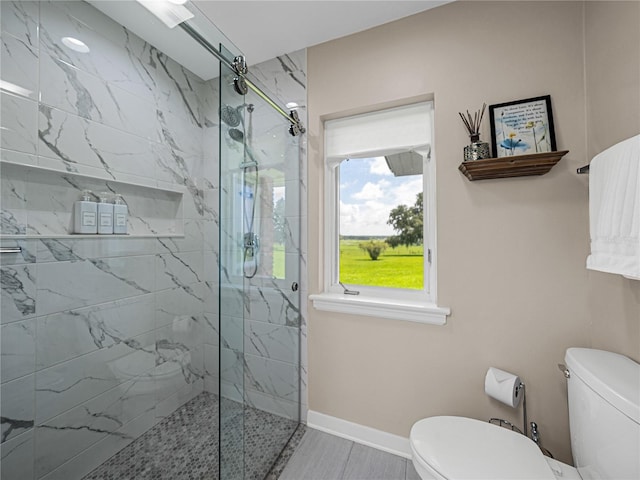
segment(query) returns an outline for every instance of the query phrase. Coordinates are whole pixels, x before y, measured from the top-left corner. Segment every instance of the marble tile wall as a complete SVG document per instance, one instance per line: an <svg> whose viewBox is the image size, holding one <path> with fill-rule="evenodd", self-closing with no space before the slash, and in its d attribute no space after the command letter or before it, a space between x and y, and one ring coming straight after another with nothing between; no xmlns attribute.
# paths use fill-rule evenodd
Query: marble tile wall
<svg viewBox="0 0 640 480"><path fill-rule="evenodd" d="M74 479L82 476L204 389L207 345L217 345L217 196L217 81L205 82L85 2L0 2L1 7L2 56L0 197L2 246L21 245L22 254L2 254L0 267L2 294L0 306L1 357L0 384L2 479ZM70 226L72 204L83 188L123 192L130 209L129 237L65 238ZM65 35L81 39L92 49L88 55L70 50L59 41ZM11 238L27 234L38 238Z"/></svg>
<svg viewBox="0 0 640 480"><path fill-rule="evenodd" d="M304 136L301 144L261 145L261 155L285 154L297 164L288 170L288 197L301 208L286 212L286 226L303 231L300 242L289 240L286 278L282 281L262 281L227 290L218 299L219 233L218 131L218 80L204 81L84 2L2 2L1 6L2 64L0 163L0 229L2 246L21 245L23 253L2 255L0 410L2 414L2 477L8 479L74 479L85 474L204 389L217 392L221 377L224 391L262 409L291 418L297 417L297 367L302 362L302 413L306 412L306 322L297 294L306 299L306 148ZM104 238L52 238L69 232L71 203L84 188L121 191L130 207L129 232L150 237ZM251 67L252 74L284 104L291 101L306 105L304 50ZM80 54L59 43L62 36L81 38L92 49L90 54ZM256 111L256 137L268 134L274 124L261 121ZM237 315L223 317L225 337L219 338L219 304ZM296 279L301 291L291 292L290 285ZM220 373L219 358L231 369ZM303 330L298 354L297 327ZM40 237L11 239L26 234ZM244 383L244 391L233 388Z"/></svg>
<svg viewBox="0 0 640 480"><path fill-rule="evenodd" d="M233 280L228 280L227 291L220 300L224 303L221 321L221 391L225 396L287 418L306 420L306 295L306 136L292 138L287 131L287 123L267 106L248 94L245 102L256 104L252 117L252 152L260 167L261 188L258 193L260 218L256 219L257 231L261 238L262 256L258 273L253 279L244 281L244 289L233 290ZM259 84L284 106L290 102L298 103L301 119L306 125L306 51L302 50L256 65L250 65L250 73ZM285 239L285 265L284 278L275 278L269 270L271 257L267 256L269 229L265 227L273 222L273 197L269 187L270 177L283 188L285 199L284 223ZM233 232L229 230L232 220L225 217L221 222L224 238L233 244ZM291 291L292 282L298 282L298 291ZM224 202L231 204L233 200L223 195ZM245 124L249 123L249 114L245 112ZM233 148L233 143L228 142L227 148Z"/></svg>
<svg viewBox="0 0 640 480"><path fill-rule="evenodd" d="M307 254L307 136L303 135L294 139L286 133L282 155L286 158L285 171L286 196L285 224L286 236L285 249L287 253L285 281L258 285L252 284L250 292L250 314L245 323L245 351L248 356L259 357L248 363L248 369L253 378L244 386L251 405L293 419L299 408L300 421L306 422L307 402L306 318L308 293L306 260ZM306 105L306 50L299 50L259 64L251 69L252 74L285 105L296 102L299 115L304 125L308 125ZM269 376L285 379L299 367L299 384L295 385L299 392L299 397L291 401L286 390L269 387ZM261 376L258 371L264 362L269 368L267 376ZM291 291L291 284L295 281L300 285L297 292ZM300 335L293 349L291 339Z"/></svg>

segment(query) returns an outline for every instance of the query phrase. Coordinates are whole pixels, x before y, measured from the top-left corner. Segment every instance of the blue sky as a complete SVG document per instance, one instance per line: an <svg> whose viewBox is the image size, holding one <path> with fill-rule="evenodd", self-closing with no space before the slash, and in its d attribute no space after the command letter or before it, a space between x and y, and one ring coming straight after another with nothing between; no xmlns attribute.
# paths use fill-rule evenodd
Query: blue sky
<svg viewBox="0 0 640 480"><path fill-rule="evenodd" d="M353 159L340 163L340 235L393 235L394 231L387 223L390 211L399 204L414 205L417 194L422 191L423 185L422 175L395 177L389 169L384 157L362 159Z"/></svg>

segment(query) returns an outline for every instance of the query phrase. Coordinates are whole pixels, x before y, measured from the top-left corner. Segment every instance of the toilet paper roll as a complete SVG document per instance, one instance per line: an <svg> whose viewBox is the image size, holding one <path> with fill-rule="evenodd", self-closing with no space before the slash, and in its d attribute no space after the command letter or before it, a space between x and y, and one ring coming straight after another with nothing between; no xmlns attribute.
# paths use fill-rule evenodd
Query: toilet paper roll
<svg viewBox="0 0 640 480"><path fill-rule="evenodd" d="M522 382L518 376L491 366L487 372L485 379L485 391L488 395L501 402L514 408L518 406L521 400L522 393L519 387Z"/></svg>

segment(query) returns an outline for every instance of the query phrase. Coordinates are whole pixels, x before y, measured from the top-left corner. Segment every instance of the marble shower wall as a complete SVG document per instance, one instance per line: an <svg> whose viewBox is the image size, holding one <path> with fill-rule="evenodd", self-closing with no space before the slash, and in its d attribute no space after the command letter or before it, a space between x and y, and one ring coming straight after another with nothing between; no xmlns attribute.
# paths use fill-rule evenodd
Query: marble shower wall
<svg viewBox="0 0 640 480"><path fill-rule="evenodd" d="M291 419L306 421L306 293L306 136L292 138L287 131L289 125L265 103L258 100L250 93L246 98L246 102L255 104L252 121L251 150L260 167L260 187L258 193L260 216L255 221L261 242L261 260L257 275L252 280L230 280L223 290L221 300L224 304L221 320L221 390L223 395L252 406ZM306 50L301 50L255 65L250 65L249 70L254 79L283 106L290 102L298 103L301 120L306 126ZM285 198L284 224L285 238L285 267L284 278L273 278L269 245L273 227L273 197L270 185L284 186ZM224 238L233 244L230 218L220 217ZM301 287L296 293L291 290L292 282L297 282ZM229 140L224 146L231 152L235 144ZM249 122L249 115L245 112L245 123Z"/></svg>
<svg viewBox="0 0 640 480"><path fill-rule="evenodd" d="M286 192L288 197L286 203L285 220L287 263L285 282L250 283L250 314L245 321L245 351L250 378L245 383L245 394L248 403L258 408L292 418L299 418L292 415L299 409L300 421L305 422L308 408L307 393L307 299L308 295L307 276L307 135L293 138L286 134L284 143ZM255 78L278 98L283 105L296 102L299 116L304 125L308 125L307 110L306 50L299 50L253 66L251 72ZM299 369L299 397L292 402L286 394L268 386L268 380L261 376L259 368L267 364L272 375L282 377L288 369ZM290 286L294 280L299 284L299 292L292 292ZM265 121L266 137L272 136L269 131L274 128ZM293 351L289 339L299 335L299 340L293 343ZM278 125L276 129L279 133L282 127Z"/></svg>
<svg viewBox="0 0 640 480"><path fill-rule="evenodd" d="M22 245L22 254L2 255L1 346L2 477L8 479L79 478L202 390L218 391L218 355L234 357L238 379L246 384L244 400L256 407L291 418L297 410L297 362L302 361L302 413L306 412L306 300L300 313L289 287L291 274L284 282L254 282L243 296L231 295L221 301L249 300L239 306L245 319L237 337L224 339L219 353L218 324L218 81L202 80L84 2L1 2L2 71L0 156L0 229L2 246ZM71 205L85 187L123 193L130 208L129 231L139 237L115 238L62 238L69 232ZM306 105L304 50L250 67L253 75L281 101ZM299 160L300 177L287 179L298 184L300 212L287 214L288 229L302 228L302 243L290 242L290 266L301 256L301 271L296 275L302 299L306 298L306 137L302 137ZM80 38L92 49L90 54L75 53L58 42L64 36ZM301 360L292 344L297 334L298 313L302 314ZM10 238L17 235L30 235L38 238ZM299 113L306 125L306 109Z"/></svg>
<svg viewBox="0 0 640 480"><path fill-rule="evenodd" d="M214 362L204 368L212 346L218 344L217 295L217 111L217 81L204 81L84 2L1 2L2 61L0 198L2 247L20 245L23 253L1 255L1 351L2 479L72 479L81 477L201 391L207 378L211 389L218 376ZM72 205L85 187L123 193L130 208L129 237L64 238L69 231ZM59 42L66 35L83 40L92 52L76 53ZM11 238L26 234L37 238Z"/></svg>

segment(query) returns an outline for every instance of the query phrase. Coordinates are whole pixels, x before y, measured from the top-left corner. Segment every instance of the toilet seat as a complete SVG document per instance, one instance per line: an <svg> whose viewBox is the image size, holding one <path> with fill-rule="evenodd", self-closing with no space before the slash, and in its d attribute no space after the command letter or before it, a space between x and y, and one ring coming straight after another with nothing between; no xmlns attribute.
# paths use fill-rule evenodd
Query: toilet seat
<svg viewBox="0 0 640 480"><path fill-rule="evenodd" d="M535 443L523 435L489 423L469 418L450 416L436 416L418 421L411 429L410 442L414 465L422 478L447 479L451 480L466 479L516 480L520 479L553 480L557 478L544 456Z"/></svg>

